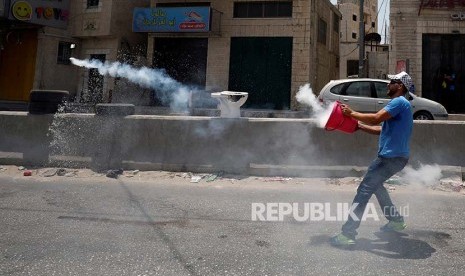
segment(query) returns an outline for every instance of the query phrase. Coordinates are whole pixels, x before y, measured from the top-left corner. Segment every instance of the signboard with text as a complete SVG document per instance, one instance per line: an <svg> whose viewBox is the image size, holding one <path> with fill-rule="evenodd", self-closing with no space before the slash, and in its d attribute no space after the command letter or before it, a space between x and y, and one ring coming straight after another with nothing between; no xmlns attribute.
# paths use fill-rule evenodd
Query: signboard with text
<svg viewBox="0 0 465 276"><path fill-rule="evenodd" d="M422 10L427 9L434 9L438 10L449 9L447 10L458 8L465 8L465 0L421 0L420 2L420 6L419 10L418 15L420 15Z"/></svg>
<svg viewBox="0 0 465 276"><path fill-rule="evenodd" d="M133 15L133 31L136 32L210 32L210 7L171 7L169 8L135 8Z"/></svg>
<svg viewBox="0 0 465 276"><path fill-rule="evenodd" d="M69 11L69 0L11 0L8 19L17 20L30 23L64 29L67 28L70 12Z"/></svg>

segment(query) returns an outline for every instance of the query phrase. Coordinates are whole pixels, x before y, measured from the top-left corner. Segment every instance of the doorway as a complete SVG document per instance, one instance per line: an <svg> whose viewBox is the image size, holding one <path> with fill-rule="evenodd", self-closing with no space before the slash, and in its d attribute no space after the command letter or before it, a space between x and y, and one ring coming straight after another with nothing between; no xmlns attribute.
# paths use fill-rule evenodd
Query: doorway
<svg viewBox="0 0 465 276"><path fill-rule="evenodd" d="M229 74L229 90L249 93L248 99L244 107L282 110L290 108L291 81L292 67L292 37L232 37L231 42L230 67Z"/></svg>
<svg viewBox="0 0 465 276"><path fill-rule="evenodd" d="M88 103L103 103L104 80L104 76L99 73L97 68L92 68L88 70L87 91L81 97L81 102ZM106 58L106 54L90 54L90 60L98 60L105 63Z"/></svg>
<svg viewBox="0 0 465 276"><path fill-rule="evenodd" d="M449 113L465 113L465 53L463 49L465 49L465 35L457 34L423 34L422 83L422 96L433 100L439 102L444 105Z"/></svg>
<svg viewBox="0 0 465 276"><path fill-rule="evenodd" d="M169 76L175 80L185 85L198 87L200 89L205 89L206 81L207 58L208 46L208 38L155 38L153 62L154 67L160 69L164 69ZM161 100L166 98L165 91L155 91L153 102L154 105L165 106L169 104L168 102Z"/></svg>
<svg viewBox="0 0 465 276"><path fill-rule="evenodd" d="M12 30L3 34L2 32L3 48L0 52L0 100L13 101L29 101L29 95L34 83L37 46L37 29L28 29L26 30Z"/></svg>

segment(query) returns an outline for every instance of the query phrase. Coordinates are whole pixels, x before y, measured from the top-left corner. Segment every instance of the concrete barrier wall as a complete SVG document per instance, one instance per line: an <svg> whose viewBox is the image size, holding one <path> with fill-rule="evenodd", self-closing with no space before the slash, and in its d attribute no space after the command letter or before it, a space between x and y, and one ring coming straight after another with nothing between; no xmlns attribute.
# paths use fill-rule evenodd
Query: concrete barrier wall
<svg viewBox="0 0 465 276"><path fill-rule="evenodd" d="M229 119L204 117L137 115L122 117L105 117L89 114L31 115L23 112L0 112L0 152L24 152L24 162L44 166L44 155L54 157L61 156L61 160L83 157L92 160L93 165L102 168L119 167L175 170L248 172L254 166L282 167L329 166L366 166L376 157L378 137L361 132L347 134L336 131L329 132L317 127L312 119L267 119L251 118ZM454 166L465 166L465 122L441 121L415 122L412 143L411 162L419 161L425 164L434 164ZM2 159L4 163L9 161Z"/></svg>

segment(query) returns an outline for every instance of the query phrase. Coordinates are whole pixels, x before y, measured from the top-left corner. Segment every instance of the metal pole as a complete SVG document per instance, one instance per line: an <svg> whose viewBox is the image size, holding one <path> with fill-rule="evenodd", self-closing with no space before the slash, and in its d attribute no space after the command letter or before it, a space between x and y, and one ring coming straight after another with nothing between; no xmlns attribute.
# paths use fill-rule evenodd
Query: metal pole
<svg viewBox="0 0 465 276"><path fill-rule="evenodd" d="M358 74L359 78L364 77L364 55L365 50L364 43L365 34L364 17L364 0L360 0L360 12L359 19L360 17L359 30L359 70Z"/></svg>

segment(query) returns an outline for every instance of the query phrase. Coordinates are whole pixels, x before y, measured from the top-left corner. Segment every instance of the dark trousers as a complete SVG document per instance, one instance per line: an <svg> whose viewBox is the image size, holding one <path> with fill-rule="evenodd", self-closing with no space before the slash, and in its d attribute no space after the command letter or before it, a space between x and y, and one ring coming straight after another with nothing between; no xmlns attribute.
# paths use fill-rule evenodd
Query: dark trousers
<svg viewBox="0 0 465 276"><path fill-rule="evenodd" d="M353 238L358 234L356 230L359 226L368 202L372 195L375 194L386 218L390 221L403 221L403 217L398 212L392 202L388 192L383 185L384 181L385 181L395 174L400 171L406 166L408 159L402 157L388 158L378 157L370 165L364 178L357 189L357 193L353 201L353 204L358 203L353 212L357 219L352 218L350 215L347 221L342 228L342 233L347 236Z"/></svg>

